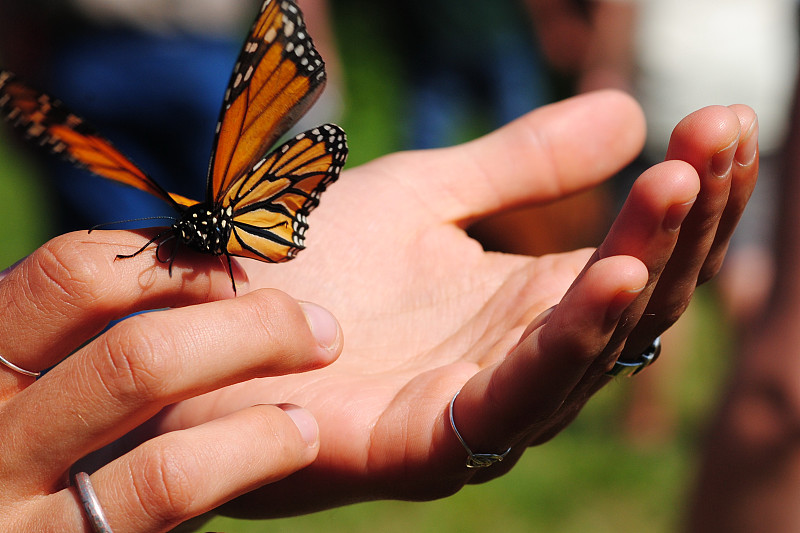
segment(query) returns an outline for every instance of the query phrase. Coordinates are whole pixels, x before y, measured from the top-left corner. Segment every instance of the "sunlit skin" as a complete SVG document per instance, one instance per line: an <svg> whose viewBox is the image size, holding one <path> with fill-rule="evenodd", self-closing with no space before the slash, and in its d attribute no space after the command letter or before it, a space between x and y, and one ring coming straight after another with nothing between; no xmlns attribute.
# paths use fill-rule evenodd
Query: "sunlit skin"
<svg viewBox="0 0 800 533"><path fill-rule="evenodd" d="M2 504L13 523L9 530L43 526L78 531L87 526L72 491L64 486L64 472L77 459L106 443L146 444L127 454L124 447L107 448L93 457L92 483L115 531L162 531L237 497L223 512L263 516L290 515L373 498L431 499L506 473L526 450L553 437L571 421L590 396L609 381L603 374L619 355L631 360L682 313L697 285L717 273L731 232L754 185L757 171L757 127L754 112L743 106L705 108L678 124L665 161L641 175L601 247L536 258L486 253L462 231L474 219L518 205L549 201L599 183L627 163L643 145L644 125L641 111L629 96L601 91L539 109L485 138L451 149L395 154L345 172L310 218L307 249L291 262L275 265L240 259L233 268L240 294L235 299L225 267L216 258L188 252L178 255L171 276L150 252L125 260L113 259L122 250L134 251L157 231L74 233L57 239L14 268L0 284L4 320L0 324L0 352L20 366L35 371L57 363L113 319L138 309L176 307L123 322L81 349L38 382L0 368L0 429L21 438L0 440ZM476 452L512 451L505 461L482 471L465 468L466 453L451 430L446 408L459 389L454 411L460 433ZM288 402L308 409L299 425L274 405ZM299 306L295 300L315 302L334 313L342 329L320 308ZM169 492L136 490L146 481ZM167 405L174 405L138 429L134 428ZM139 380L127 380L131 368Z"/></svg>

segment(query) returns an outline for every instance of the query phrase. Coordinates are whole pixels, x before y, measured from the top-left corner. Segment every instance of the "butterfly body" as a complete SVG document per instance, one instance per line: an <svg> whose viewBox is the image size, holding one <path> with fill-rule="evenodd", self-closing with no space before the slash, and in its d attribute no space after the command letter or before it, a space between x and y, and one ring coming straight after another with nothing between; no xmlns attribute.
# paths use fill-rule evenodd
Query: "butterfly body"
<svg viewBox="0 0 800 533"><path fill-rule="evenodd" d="M231 255L278 263L292 259L305 245L308 215L319 203L320 194L339 176L348 152L345 132L335 125L325 124L297 135L271 151L268 150L314 104L326 82L324 64L307 32L300 10L291 0L265 0L243 45L224 96L210 159L206 198L201 202L168 192L60 101L25 85L11 72L0 70L0 114L30 140L51 152L98 175L142 190L161 198L176 210L177 220L173 226L161 232L136 253L117 257L132 257L142 252L151 244L156 243L156 259L173 265L174 253L165 262L159 257L160 245L173 238L196 252L226 257L234 293L236 289L230 267Z"/></svg>
<svg viewBox="0 0 800 533"><path fill-rule="evenodd" d="M204 203L200 203L190 207L184 212L172 228L183 244L198 252L214 255L221 255L225 253L231 232L232 224L232 210L230 206L224 208L220 206L213 207Z"/></svg>

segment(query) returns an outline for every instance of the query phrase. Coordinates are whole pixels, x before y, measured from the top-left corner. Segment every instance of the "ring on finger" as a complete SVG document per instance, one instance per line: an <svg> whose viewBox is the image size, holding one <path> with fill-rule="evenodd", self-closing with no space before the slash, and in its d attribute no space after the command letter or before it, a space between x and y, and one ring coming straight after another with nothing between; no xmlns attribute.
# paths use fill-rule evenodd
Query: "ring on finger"
<svg viewBox="0 0 800 533"><path fill-rule="evenodd" d="M606 376L613 377L627 377L635 375L651 364L657 359L661 352L661 340L658 336L645 351L638 357L636 361L630 362L616 361L612 369L605 373Z"/></svg>
<svg viewBox="0 0 800 533"><path fill-rule="evenodd" d="M85 472L76 472L73 477L73 482L77 490L84 510L95 533L113 533L109 524L91 483L90 476Z"/></svg>
<svg viewBox="0 0 800 533"><path fill-rule="evenodd" d="M26 370L14 364L8 360L0 354L0 363L12 370L23 375L38 378L41 374L41 372L37 372Z"/></svg>
<svg viewBox="0 0 800 533"><path fill-rule="evenodd" d="M455 400L462 391L458 390L451 400L449 406L449 416L451 426L456 436L467 453L468 457L466 463L467 468L485 468L491 466L497 462L501 462L510 452L512 448L508 448L504 453L500 454L489 453L489 454L474 453L460 434L456 427L453 413Z"/></svg>

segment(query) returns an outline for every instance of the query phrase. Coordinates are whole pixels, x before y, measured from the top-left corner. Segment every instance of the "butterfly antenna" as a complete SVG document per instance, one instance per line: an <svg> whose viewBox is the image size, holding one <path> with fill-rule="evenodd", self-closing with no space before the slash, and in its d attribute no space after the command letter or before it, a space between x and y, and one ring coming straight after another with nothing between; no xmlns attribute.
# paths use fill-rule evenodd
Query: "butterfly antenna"
<svg viewBox="0 0 800 533"><path fill-rule="evenodd" d="M153 216L149 217L144 217L111 222L103 223L91 227L88 231L90 233L95 230L105 227L133 222L136 222L152 220L168 220L175 221L175 217L165 216Z"/></svg>

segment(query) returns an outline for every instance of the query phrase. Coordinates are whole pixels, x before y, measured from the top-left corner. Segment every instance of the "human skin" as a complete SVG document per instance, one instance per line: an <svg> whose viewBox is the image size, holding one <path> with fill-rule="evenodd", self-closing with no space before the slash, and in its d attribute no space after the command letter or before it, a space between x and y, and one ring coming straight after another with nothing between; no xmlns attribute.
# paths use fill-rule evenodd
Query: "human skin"
<svg viewBox="0 0 800 533"><path fill-rule="evenodd" d="M14 487L0 504L11 512L11 528L47 525L72 531L87 527L63 472L91 450L103 449L80 466L95 469L91 480L115 531L162 531L236 497L222 512L259 517L299 514L356 501L385 498L432 499L506 473L526 450L555 436L609 379L603 375L618 357L632 359L683 312L697 285L717 273L729 238L756 180L757 127L754 112L743 106L705 108L678 125L665 162L643 173L601 247L536 258L486 253L463 230L472 220L519 205L546 202L600 183L631 160L645 140L642 113L629 96L603 91L542 108L482 139L451 149L394 154L344 173L312 215L308 249L292 262L273 266L242 259L236 271L240 296L234 299L223 267L215 259L181 254L170 276L150 253L115 262L115 254L137 249L151 232L78 233L59 238L13 269L0 285L4 308L0 352L21 367L37 370L56 363L112 320L138 309L176 307L120 323L36 382L5 370L0 371L0 429L25 438L0 441L1 473ZM465 468L466 453L451 430L447 412L451 397L461 389L453 414L464 439L477 453L511 451L505 461L480 471ZM332 311L342 327L316 305L311 313L328 325L314 328L296 300L314 302ZM300 405L310 413L300 425L274 405ZM307 431L309 418L318 422L319 433ZM56 267L40 270L49 255Z"/></svg>
<svg viewBox="0 0 800 533"><path fill-rule="evenodd" d="M632 100L617 92L601 92L544 108L485 138L460 147L425 153L400 153L353 170L328 192L314 219L314 243L296 262L276 267L248 263L246 267L253 286L291 287L294 296L322 303L340 319L347 338L343 356L334 366L310 374L249 383L219 393L218 406L232 406L252 398L285 398L310 408L320 419L323 450L313 465L293 477L249 495L227 511L250 516L294 514L354 501L382 498L422 499L446 496L468 483L485 481L508 471L527 447L545 442L566 426L592 394L609 381L603 374L618 355L631 360L684 311L696 286L717 273L731 234L754 185L757 173L757 121L753 111L743 106L704 108L678 125L664 162L646 172L638 181L610 233L599 248L536 258L486 253L462 231L472 220L519 204L545 202L598 183L635 156L644 140L642 114ZM511 455L503 462L479 471L464 468L465 453L449 426L446 407L455 392L462 389L454 410L459 430L474 451L499 453L512 446ZM189 404L185 415L178 409L162 421L166 429L196 422Z"/></svg>

